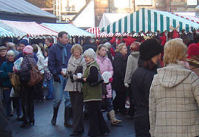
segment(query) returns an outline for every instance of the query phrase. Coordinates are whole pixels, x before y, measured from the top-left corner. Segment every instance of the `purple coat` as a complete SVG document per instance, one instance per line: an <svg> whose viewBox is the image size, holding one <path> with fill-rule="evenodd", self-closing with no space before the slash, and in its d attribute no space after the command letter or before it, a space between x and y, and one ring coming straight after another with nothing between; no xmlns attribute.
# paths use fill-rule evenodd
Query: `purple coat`
<svg viewBox="0 0 199 137"><path fill-rule="evenodd" d="M97 59L96 60L100 68L100 70L101 74L102 74L107 71L111 73L113 76L113 67L111 62L109 58L107 57L103 57L97 56ZM109 98L112 98L112 90L111 83L107 84L109 85L106 85L107 92L107 96L105 97Z"/></svg>

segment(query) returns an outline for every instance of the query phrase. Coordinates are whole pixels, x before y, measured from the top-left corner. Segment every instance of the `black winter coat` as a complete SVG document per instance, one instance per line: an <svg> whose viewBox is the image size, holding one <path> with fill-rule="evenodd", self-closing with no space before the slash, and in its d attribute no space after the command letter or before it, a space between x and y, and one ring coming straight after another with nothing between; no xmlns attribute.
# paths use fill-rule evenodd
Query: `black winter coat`
<svg viewBox="0 0 199 137"><path fill-rule="evenodd" d="M127 63L127 57L129 56L125 55L127 56L123 56L120 52L116 52L115 59L114 57L113 64L113 68L114 72L113 77L113 89L119 89L123 86L121 85L124 85L124 81L126 69Z"/></svg>
<svg viewBox="0 0 199 137"><path fill-rule="evenodd" d="M139 61L139 66L134 73L132 77L131 86L131 91L132 93L131 100L134 104L133 103L135 110L134 118L136 135L138 137L151 137L149 132L150 128L149 117L149 93L151 84L154 76L157 72L157 68L156 66L152 69L150 69L143 67L142 61Z"/></svg>

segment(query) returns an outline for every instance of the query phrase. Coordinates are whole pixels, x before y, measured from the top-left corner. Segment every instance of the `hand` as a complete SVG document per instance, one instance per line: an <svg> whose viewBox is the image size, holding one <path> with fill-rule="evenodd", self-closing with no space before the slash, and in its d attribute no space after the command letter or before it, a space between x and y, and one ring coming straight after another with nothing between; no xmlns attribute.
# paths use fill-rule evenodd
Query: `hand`
<svg viewBox="0 0 199 137"><path fill-rule="evenodd" d="M61 81L58 75L53 75L54 81L57 82L61 83Z"/></svg>
<svg viewBox="0 0 199 137"><path fill-rule="evenodd" d="M129 88L129 84L128 83L124 83L124 86L127 88Z"/></svg>
<svg viewBox="0 0 199 137"><path fill-rule="evenodd" d="M86 78L83 78L83 81L86 82Z"/></svg>

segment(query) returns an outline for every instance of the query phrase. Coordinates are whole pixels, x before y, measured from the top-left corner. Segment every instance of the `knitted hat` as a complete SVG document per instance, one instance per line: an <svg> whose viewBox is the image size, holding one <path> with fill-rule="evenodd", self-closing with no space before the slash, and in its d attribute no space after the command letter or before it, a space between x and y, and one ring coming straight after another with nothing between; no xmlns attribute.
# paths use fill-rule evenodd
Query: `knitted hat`
<svg viewBox="0 0 199 137"><path fill-rule="evenodd" d="M28 41L29 40L23 39L19 41L19 44L24 44L25 46L29 45Z"/></svg>
<svg viewBox="0 0 199 137"><path fill-rule="evenodd" d="M33 47L29 45L28 45L23 49L23 53L26 54L33 54Z"/></svg>
<svg viewBox="0 0 199 137"><path fill-rule="evenodd" d="M140 50L139 48L140 54L140 59L144 60L146 60L144 61L149 60L153 57L157 55L163 51L163 47L160 45L156 39L149 39L145 41L140 45Z"/></svg>
<svg viewBox="0 0 199 137"><path fill-rule="evenodd" d="M0 46L0 51L2 50L6 50L8 49L4 46Z"/></svg>
<svg viewBox="0 0 199 137"><path fill-rule="evenodd" d="M95 60L96 59L96 55L95 51L91 48L87 49L84 53L84 56L87 56L94 59Z"/></svg>
<svg viewBox="0 0 199 137"><path fill-rule="evenodd" d="M188 58L192 58L191 57L199 55L199 45L198 45L194 43L189 45L187 53L188 53Z"/></svg>

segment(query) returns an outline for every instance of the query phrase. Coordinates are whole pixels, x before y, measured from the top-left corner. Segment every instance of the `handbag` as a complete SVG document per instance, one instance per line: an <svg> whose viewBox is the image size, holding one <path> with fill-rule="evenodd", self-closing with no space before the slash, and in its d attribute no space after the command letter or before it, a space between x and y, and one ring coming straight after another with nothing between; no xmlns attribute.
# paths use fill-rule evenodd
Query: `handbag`
<svg viewBox="0 0 199 137"><path fill-rule="evenodd" d="M10 78L11 85L13 86L14 90L14 91L17 95L21 90L21 84L20 80L19 75L15 73L11 73Z"/></svg>
<svg viewBox="0 0 199 137"><path fill-rule="evenodd" d="M39 71L37 66L35 66L31 65L30 75L30 79L28 83L27 82L28 86L33 86L39 83L43 80L43 76L39 73L41 72Z"/></svg>
<svg viewBox="0 0 199 137"><path fill-rule="evenodd" d="M103 82L103 79L99 71L98 72L98 80L96 82L92 82L88 84L92 87L97 86Z"/></svg>
<svg viewBox="0 0 199 137"><path fill-rule="evenodd" d="M33 66L32 63L31 65L29 60L30 69L31 68L29 72L30 72L30 79L28 83L26 84L29 86L33 86L39 83L43 80L43 77L40 72L37 66Z"/></svg>

